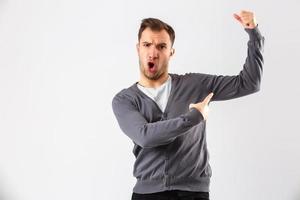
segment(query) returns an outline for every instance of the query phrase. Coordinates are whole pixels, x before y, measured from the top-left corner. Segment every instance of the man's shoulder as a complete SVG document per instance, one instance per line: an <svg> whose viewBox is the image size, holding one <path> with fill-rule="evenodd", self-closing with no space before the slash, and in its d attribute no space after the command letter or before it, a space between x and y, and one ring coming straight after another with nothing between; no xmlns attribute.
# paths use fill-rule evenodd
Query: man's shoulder
<svg viewBox="0 0 300 200"><path fill-rule="evenodd" d="M136 83L128 87L121 90L115 94L112 101L114 102L115 101L123 99L127 99L128 100L133 99L134 95L135 97L137 93L135 86L136 88Z"/></svg>

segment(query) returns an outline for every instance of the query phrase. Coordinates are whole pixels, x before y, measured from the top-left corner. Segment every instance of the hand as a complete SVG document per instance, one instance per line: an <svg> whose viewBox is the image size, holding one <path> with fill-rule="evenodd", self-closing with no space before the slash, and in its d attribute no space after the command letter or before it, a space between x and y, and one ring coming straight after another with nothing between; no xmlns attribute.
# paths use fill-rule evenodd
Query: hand
<svg viewBox="0 0 300 200"><path fill-rule="evenodd" d="M204 120L206 120L208 116L209 109L208 104L210 101L213 95L213 93L210 93L203 101L195 104L191 104L190 103L189 108L195 108L200 111L203 116Z"/></svg>
<svg viewBox="0 0 300 200"><path fill-rule="evenodd" d="M254 15L255 14L249 11L246 11L242 10L239 15L237 14L233 14L234 18L240 22L243 26L245 28L253 29L254 28L257 26L256 20Z"/></svg>

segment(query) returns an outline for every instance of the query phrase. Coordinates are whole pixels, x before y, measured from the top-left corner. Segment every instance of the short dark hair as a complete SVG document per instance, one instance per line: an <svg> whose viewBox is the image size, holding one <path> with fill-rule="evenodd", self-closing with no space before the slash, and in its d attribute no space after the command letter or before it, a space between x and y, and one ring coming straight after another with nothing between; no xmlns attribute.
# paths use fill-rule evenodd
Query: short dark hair
<svg viewBox="0 0 300 200"><path fill-rule="evenodd" d="M139 42L143 31L148 27L153 31L157 31L166 30L170 38L172 46L173 46L175 39L175 32L171 26L164 22L158 19L154 18L147 18L143 19L141 24L140 27L138 34L138 40Z"/></svg>

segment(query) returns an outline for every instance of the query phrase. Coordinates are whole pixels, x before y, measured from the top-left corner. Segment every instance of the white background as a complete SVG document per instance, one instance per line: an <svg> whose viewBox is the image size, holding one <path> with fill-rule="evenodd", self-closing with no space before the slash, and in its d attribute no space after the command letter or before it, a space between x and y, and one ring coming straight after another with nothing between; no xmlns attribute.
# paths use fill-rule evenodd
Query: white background
<svg viewBox="0 0 300 200"><path fill-rule="evenodd" d="M138 59L135 48L140 21L146 17L157 17L172 25L176 32L176 53L170 64L170 73L199 72L213 74L234 75L239 73L246 58L246 45L248 36L239 23L231 16L243 9L254 11L261 31L266 38L264 74L260 92L249 96L229 101L211 103L207 130L211 164L213 171L210 196L212 200L300 200L300 154L299 107L300 97L299 80L300 24L299 1L294 0L278 1L257 0L247 1L235 0L189 1L159 0L147 1L135 0L131 1L61 0L0 0L0 200L123 200L130 199L135 181L132 175L134 157L132 153L133 143L121 132L113 115L111 107L111 100L118 91L131 85L139 79Z"/></svg>

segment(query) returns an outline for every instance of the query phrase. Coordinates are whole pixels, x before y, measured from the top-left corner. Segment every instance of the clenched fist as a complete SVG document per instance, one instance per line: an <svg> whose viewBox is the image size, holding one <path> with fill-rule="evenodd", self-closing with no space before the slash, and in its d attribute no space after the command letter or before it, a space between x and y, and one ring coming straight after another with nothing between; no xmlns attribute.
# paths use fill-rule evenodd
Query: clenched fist
<svg viewBox="0 0 300 200"><path fill-rule="evenodd" d="M256 20L254 15L255 14L249 11L246 11L242 10L239 14L235 14L233 15L235 19L239 21L243 26L245 28L253 29L254 28L257 26Z"/></svg>
<svg viewBox="0 0 300 200"><path fill-rule="evenodd" d="M190 103L189 108L195 108L199 111L200 111L205 121L207 119L209 110L208 104L210 101L213 95L213 93L210 93L203 101L195 104L191 104Z"/></svg>

